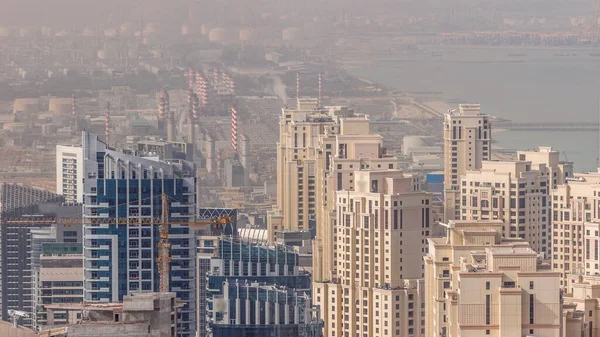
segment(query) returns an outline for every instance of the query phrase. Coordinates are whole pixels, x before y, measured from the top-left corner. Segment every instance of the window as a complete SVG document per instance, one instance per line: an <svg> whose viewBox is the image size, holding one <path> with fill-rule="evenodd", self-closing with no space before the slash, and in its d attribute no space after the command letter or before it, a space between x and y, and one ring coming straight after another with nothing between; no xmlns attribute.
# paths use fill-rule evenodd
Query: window
<svg viewBox="0 0 600 337"><path fill-rule="evenodd" d="M534 282L532 281L530 281L529 285L529 289L532 290L534 289Z"/></svg>
<svg viewBox="0 0 600 337"><path fill-rule="evenodd" d="M490 290L490 282L486 282L486 290Z"/></svg>
<svg viewBox="0 0 600 337"><path fill-rule="evenodd" d="M487 294L489 295L486 295L486 303L485 312L486 324L489 325L491 321L491 316L490 318L491 310L491 295Z"/></svg>
<svg viewBox="0 0 600 337"><path fill-rule="evenodd" d="M529 310L530 318L529 322L530 324L534 324L534 295L532 294L528 297L530 297L530 301Z"/></svg>

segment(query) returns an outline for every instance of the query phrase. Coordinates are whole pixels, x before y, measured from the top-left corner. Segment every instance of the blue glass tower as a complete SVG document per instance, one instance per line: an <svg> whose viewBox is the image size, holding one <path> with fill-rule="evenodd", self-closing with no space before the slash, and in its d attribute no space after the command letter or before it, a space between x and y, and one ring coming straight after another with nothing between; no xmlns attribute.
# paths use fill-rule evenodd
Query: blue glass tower
<svg viewBox="0 0 600 337"><path fill-rule="evenodd" d="M157 267L159 232L157 223L148 223L133 225L123 225L111 224L109 219L119 218L138 219L160 219L162 215L162 193L167 194L169 202L168 209L170 222L193 220L195 215L195 171L193 163L181 160L169 162L129 155L110 149L93 134L84 132L82 143L84 158L84 218L98 218L98 224L86 225L84 229L84 297L86 301L101 302L120 302L125 295L137 292L157 292L159 288L159 276ZM170 291L175 292L184 305L179 312L179 331L181 336L193 336L195 332L195 306L194 239L193 232L184 225L171 225L169 231L171 254Z"/></svg>

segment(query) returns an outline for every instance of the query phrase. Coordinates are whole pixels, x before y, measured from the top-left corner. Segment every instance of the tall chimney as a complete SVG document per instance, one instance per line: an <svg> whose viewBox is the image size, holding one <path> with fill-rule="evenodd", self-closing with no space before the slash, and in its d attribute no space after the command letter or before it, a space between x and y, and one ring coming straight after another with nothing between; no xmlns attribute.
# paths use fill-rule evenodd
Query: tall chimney
<svg viewBox="0 0 600 337"><path fill-rule="evenodd" d="M323 102L322 99L322 73L319 73L318 76L318 100L317 104L319 108L322 107Z"/></svg>
<svg viewBox="0 0 600 337"><path fill-rule="evenodd" d="M250 166L250 144L249 139L245 133L240 136L241 144L240 153L240 157L241 163L244 169L244 186L247 187L249 186L249 174L251 173Z"/></svg>
<svg viewBox="0 0 600 337"><path fill-rule="evenodd" d="M299 111L300 107L300 75L297 71L296 76L296 84L297 108Z"/></svg>
<svg viewBox="0 0 600 337"><path fill-rule="evenodd" d="M175 111L171 110L169 104L169 97L167 92L165 97L166 99L165 107L167 116L167 140L172 142L176 141L175 128Z"/></svg>
<svg viewBox="0 0 600 337"><path fill-rule="evenodd" d="M196 140L195 137L195 129L198 111L199 109L199 102L198 97L191 89L188 93L189 108L188 115L188 143L192 144L194 152L196 148L195 145Z"/></svg>
<svg viewBox="0 0 600 337"><path fill-rule="evenodd" d="M73 93L72 98L72 114L74 117L77 116L76 101L76 95L77 94Z"/></svg>
<svg viewBox="0 0 600 337"><path fill-rule="evenodd" d="M215 142L213 137L209 134L207 134L206 137L206 168L209 173L215 173L216 169L215 146Z"/></svg>
<svg viewBox="0 0 600 337"><path fill-rule="evenodd" d="M237 110L235 106L231 106L231 143L233 152L236 153L237 151Z"/></svg>
<svg viewBox="0 0 600 337"><path fill-rule="evenodd" d="M111 123L110 112L110 102L107 102L106 104L105 115L105 140L107 144L109 144L110 138L110 127Z"/></svg>
<svg viewBox="0 0 600 337"><path fill-rule="evenodd" d="M167 112L169 108L168 94L165 88L161 90L157 98L158 110L158 123L157 123L160 136L165 136L165 124Z"/></svg>

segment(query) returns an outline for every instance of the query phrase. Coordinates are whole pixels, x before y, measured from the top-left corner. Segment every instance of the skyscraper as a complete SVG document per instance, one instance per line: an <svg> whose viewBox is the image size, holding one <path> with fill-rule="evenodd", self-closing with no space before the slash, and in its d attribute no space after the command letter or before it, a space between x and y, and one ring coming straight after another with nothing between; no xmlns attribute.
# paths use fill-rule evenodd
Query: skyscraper
<svg viewBox="0 0 600 337"><path fill-rule="evenodd" d="M460 219L460 201L458 197L461 176L468 170L476 170L480 168L482 162L491 158L491 125L488 115L482 114L479 104L460 104L457 112L450 112L444 116L443 134L444 142L444 190L445 220Z"/></svg>
<svg viewBox="0 0 600 337"><path fill-rule="evenodd" d="M320 137L340 134L340 118L368 120L366 116L356 116L353 110L345 107L333 107L317 109L315 105L308 106L300 105L298 109L283 108L280 120L280 137L277 146L277 206L268 216L269 241L274 242L276 233L282 231L307 231L311 229L311 224L315 222L317 203L316 177L318 169L317 164L317 152L324 151L332 154L345 149L321 149Z"/></svg>
<svg viewBox="0 0 600 337"><path fill-rule="evenodd" d="M324 336L358 336L362 337L381 336L425 336L421 328L424 317L423 298L424 291L422 258L426 253L426 240L430 233L430 217L431 193L418 191L417 178L396 170L355 171L352 190L338 190L335 195L336 213L337 217L333 231L334 252L331 279L313 282L313 298L326 322Z"/></svg>
<svg viewBox="0 0 600 337"><path fill-rule="evenodd" d="M166 194L170 221L191 221L195 214L195 170L193 164L184 160L163 161L133 156L118 152L109 148L93 134L84 132L82 142L84 165L84 217L97 219L99 224L84 226L84 300L95 302L119 302L127 295L138 292L156 292L159 288L159 276L157 266L157 246L159 236L157 224L126 225L107 224L110 218L142 219L162 217L161 195ZM191 336L195 333L194 242L193 231L182 225L170 225L169 232L171 261L170 288L185 305L178 311L181 336Z"/></svg>

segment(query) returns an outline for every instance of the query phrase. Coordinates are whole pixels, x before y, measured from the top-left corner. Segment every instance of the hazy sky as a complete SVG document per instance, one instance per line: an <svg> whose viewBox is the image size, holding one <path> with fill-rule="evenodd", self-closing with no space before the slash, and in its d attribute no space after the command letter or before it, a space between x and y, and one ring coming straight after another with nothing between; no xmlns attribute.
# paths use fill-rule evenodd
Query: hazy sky
<svg viewBox="0 0 600 337"><path fill-rule="evenodd" d="M149 19L158 18L161 14L183 16L189 4L194 3L201 9L208 11L215 7L220 12L239 12L242 7L259 14L261 11L272 12L278 9L295 14L297 10L316 14L326 12L332 15L337 11L351 12L355 15L368 15L367 10L373 13L403 13L416 11L416 13L455 7L467 8L495 6L499 11L523 11L532 16L554 13L558 15L572 15L578 13L592 16L594 9L594 0L301 0L135 0L0 0L0 25L33 25L40 26L46 24L52 25L59 24L65 28L84 25L94 25L108 21L109 13L114 13L113 17L119 16L126 20L128 16L138 16L141 8Z"/></svg>

